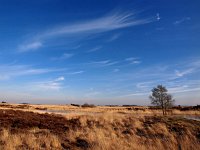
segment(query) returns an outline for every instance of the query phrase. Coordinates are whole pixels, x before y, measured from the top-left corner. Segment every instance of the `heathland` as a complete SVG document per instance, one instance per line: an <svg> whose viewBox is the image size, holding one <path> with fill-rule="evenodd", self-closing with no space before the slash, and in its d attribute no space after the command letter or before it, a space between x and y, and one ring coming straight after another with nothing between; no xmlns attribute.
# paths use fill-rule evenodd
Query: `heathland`
<svg viewBox="0 0 200 150"><path fill-rule="evenodd" d="M0 150L16 150L21 149L40 150L57 150L70 149L74 150L78 149L111 150L146 150L144 149L153 150L175 150L179 149L184 150L195 150L199 149L200 141L200 121L198 120L200 116L200 109L197 107L180 107L174 108L168 111L168 115L163 116L160 109L150 107L124 106L93 106L87 105L83 107L76 105L41 105L19 104L0 104Z"/></svg>

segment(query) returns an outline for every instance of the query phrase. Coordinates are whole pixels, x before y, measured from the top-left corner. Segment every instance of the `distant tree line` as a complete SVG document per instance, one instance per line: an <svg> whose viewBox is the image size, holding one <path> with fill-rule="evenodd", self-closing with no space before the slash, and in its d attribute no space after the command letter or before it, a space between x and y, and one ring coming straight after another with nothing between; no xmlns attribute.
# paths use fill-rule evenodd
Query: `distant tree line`
<svg viewBox="0 0 200 150"><path fill-rule="evenodd" d="M84 103L83 105L75 104L70 104L73 106L86 108L87 107L91 107L89 108L97 107L93 104Z"/></svg>

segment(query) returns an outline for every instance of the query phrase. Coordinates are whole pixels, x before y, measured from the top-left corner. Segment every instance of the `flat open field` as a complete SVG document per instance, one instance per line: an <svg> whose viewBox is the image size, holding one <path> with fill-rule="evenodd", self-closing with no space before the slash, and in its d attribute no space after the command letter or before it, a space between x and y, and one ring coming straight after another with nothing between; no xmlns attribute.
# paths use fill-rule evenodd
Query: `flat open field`
<svg viewBox="0 0 200 150"><path fill-rule="evenodd" d="M99 106L91 108L85 107L86 108L68 105L40 105L18 104L0 104L0 149L4 150L27 149L45 149L51 149L55 150L70 149L74 150L79 149L91 149L98 150L102 149L109 150L115 149L120 150L136 150L141 149L156 150L167 149L171 150L175 149L192 150L199 149L200 139L200 121L198 120L200 116L200 110L190 110L182 111L175 109L169 112L169 115L165 116L161 116L161 111L156 109L150 109L147 107L117 107Z"/></svg>

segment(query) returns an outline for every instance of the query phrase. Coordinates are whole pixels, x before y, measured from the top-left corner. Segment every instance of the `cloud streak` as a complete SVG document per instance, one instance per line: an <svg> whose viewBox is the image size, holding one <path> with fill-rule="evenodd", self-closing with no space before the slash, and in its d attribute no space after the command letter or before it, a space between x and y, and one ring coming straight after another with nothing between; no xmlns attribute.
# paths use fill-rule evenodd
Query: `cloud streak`
<svg viewBox="0 0 200 150"><path fill-rule="evenodd" d="M33 37L32 42L23 44L19 46L19 51L24 52L35 50L43 46L43 42L51 38L62 37L60 36L69 37L84 35L89 35L101 33L124 28L140 25L152 22L153 20L149 18L141 19L136 19L136 15L133 13L128 13L114 12L116 13L111 13L99 18L95 19L72 24L66 24L66 25L53 28L41 33L37 34L37 36ZM113 37L111 40L118 38L118 35L117 37Z"/></svg>
<svg viewBox="0 0 200 150"><path fill-rule="evenodd" d="M110 14L103 17L88 21L75 24L67 25L66 26L55 29L41 36L52 36L66 34L71 34L90 33L96 33L114 30L122 28L144 24L151 22L153 20L147 19L135 19L135 15L132 13L123 13L115 12L117 13Z"/></svg>
<svg viewBox="0 0 200 150"><path fill-rule="evenodd" d="M7 80L13 77L22 76L33 75L46 74L44 73L56 72L63 71L63 69L56 69L40 68L36 68L26 65L0 65L0 69L1 71L0 76L0 80Z"/></svg>
<svg viewBox="0 0 200 150"><path fill-rule="evenodd" d="M84 73L86 71L80 70L82 71L78 71L67 73L65 74L71 75L75 75Z"/></svg>
<svg viewBox="0 0 200 150"><path fill-rule="evenodd" d="M183 18L174 22L174 25L178 25L186 21L188 21L192 19L190 17L186 17L184 18Z"/></svg>
<svg viewBox="0 0 200 150"><path fill-rule="evenodd" d="M32 83L32 87L33 85L36 89L40 88L38 89L45 90L56 90L57 91L63 88L62 85L62 81L63 81L66 79L62 76L59 77L53 80L41 82L38 82Z"/></svg>
<svg viewBox="0 0 200 150"><path fill-rule="evenodd" d="M101 49L102 47L103 46L99 46L95 47L85 52L89 53L97 51Z"/></svg>
<svg viewBox="0 0 200 150"><path fill-rule="evenodd" d="M42 47L43 44L41 42L37 41L33 41L33 42L26 44L19 45L19 49L18 47L19 51L20 52L24 52L37 50L38 48Z"/></svg>
<svg viewBox="0 0 200 150"><path fill-rule="evenodd" d="M107 42L111 42L116 40L122 35L120 34L114 34L114 35L110 37L107 41Z"/></svg>
<svg viewBox="0 0 200 150"><path fill-rule="evenodd" d="M140 58L131 57L130 58L126 58L125 61L129 62L131 64L140 64L142 62L138 59Z"/></svg>
<svg viewBox="0 0 200 150"><path fill-rule="evenodd" d="M74 54L70 53L64 53L64 54L58 57L52 57L51 60L65 60L70 58L74 56Z"/></svg>
<svg viewBox="0 0 200 150"><path fill-rule="evenodd" d="M101 60L103 61L96 61L90 62L85 65L88 65L94 67L103 67L112 66L120 62L116 61L106 60Z"/></svg>
<svg viewBox="0 0 200 150"><path fill-rule="evenodd" d="M175 70L175 75L178 77L182 77L188 74L190 74L194 72L194 69L192 68L188 69L187 69L183 71Z"/></svg>

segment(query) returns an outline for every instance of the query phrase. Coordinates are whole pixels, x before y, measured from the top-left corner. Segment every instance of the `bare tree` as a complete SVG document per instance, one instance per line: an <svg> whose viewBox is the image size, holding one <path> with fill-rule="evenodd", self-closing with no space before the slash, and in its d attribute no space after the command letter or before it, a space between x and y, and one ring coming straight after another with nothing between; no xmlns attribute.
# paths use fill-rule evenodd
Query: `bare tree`
<svg viewBox="0 0 200 150"><path fill-rule="evenodd" d="M163 115L166 115L167 109L172 107L175 101L175 100L172 99L172 95L171 95L167 93L169 91L166 89L167 88L161 85L156 85L158 86L152 89L152 94L148 97L151 99L151 103L154 105L159 106L162 108Z"/></svg>

